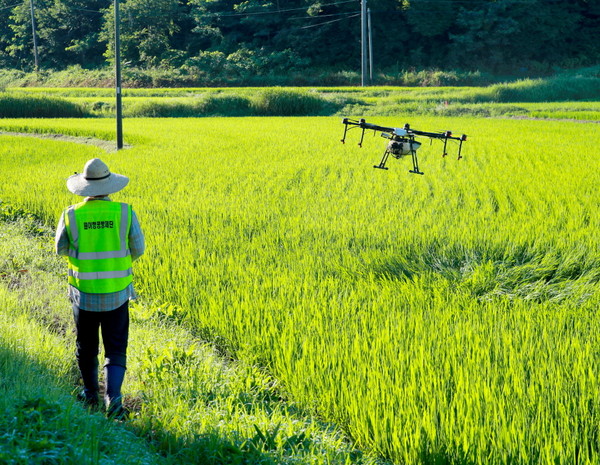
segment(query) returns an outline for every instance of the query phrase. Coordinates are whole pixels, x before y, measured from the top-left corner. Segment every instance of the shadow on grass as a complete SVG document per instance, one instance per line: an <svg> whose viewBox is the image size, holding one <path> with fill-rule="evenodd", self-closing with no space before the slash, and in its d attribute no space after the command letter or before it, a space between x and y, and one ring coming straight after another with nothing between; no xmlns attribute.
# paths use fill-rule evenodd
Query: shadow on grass
<svg viewBox="0 0 600 465"><path fill-rule="evenodd" d="M23 464L69 463L86 464L107 460L111 463L228 464L266 464L277 463L263 452L262 447L269 445L250 441L246 446L241 447L215 434L205 435L184 439L162 431L156 430L144 432L134 424L114 422L97 413L88 411L71 396L65 392L70 380L57 380L51 370L27 355L0 342L0 412L0 463Z"/></svg>

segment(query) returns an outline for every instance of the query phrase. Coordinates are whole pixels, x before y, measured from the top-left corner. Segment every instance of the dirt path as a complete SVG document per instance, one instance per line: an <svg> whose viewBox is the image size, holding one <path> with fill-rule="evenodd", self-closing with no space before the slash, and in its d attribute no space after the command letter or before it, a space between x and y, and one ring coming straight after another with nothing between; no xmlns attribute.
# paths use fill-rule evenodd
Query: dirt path
<svg viewBox="0 0 600 465"><path fill-rule="evenodd" d="M117 150L115 141L108 141L91 137L83 136L72 136L61 134L28 133L20 132L0 131L0 136L4 135L24 137L35 137L37 138L55 140L65 142L71 142L96 146L107 152L114 152ZM130 148L132 145L124 144L124 148Z"/></svg>

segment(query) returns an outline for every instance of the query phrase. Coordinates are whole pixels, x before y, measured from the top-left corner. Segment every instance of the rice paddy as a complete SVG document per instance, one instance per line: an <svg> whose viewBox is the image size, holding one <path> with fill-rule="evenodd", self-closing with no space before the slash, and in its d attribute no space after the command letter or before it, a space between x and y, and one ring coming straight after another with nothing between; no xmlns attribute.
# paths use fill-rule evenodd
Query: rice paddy
<svg viewBox="0 0 600 465"><path fill-rule="evenodd" d="M133 148L111 153L73 143L6 136L0 149L0 199L31 210L53 225L64 207L77 201L65 188L65 179L92 157L100 156L114 171L131 177L130 185L112 198L131 203L141 219L149 251L135 266L137 287L145 300L173 305L178 319L229 354L268 369L292 399L345 429L362 446L395 463L527 464L532 463L598 463L600 407L600 319L598 315L600 266L599 237L600 134L595 123L412 116L373 118L379 124L399 126L408 121L413 128L469 134L462 160L440 157L441 146L424 143L419 152L424 176L409 175L409 160L390 160L389 171L374 170L384 148L383 139L368 137L359 149L350 136L345 146L339 143L343 129L339 118L266 118L130 119L125 121L125 139ZM45 132L104 138L112 137L112 120L1 120L0 130Z"/></svg>

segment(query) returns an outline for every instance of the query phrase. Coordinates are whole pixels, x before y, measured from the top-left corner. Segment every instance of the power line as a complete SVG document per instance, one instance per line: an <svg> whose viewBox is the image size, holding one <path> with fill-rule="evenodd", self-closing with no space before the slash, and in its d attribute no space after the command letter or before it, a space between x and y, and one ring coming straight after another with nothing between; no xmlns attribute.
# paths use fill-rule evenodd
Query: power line
<svg viewBox="0 0 600 465"><path fill-rule="evenodd" d="M293 8L273 10L263 11L254 11L234 13L230 13L225 11L217 12L207 12L201 15L201 17L215 17L219 18L224 17L242 17L255 16L268 15L298 11L306 11L307 7L299 7L297 8ZM346 1L320 4L320 7L332 6L336 6L351 3L356 3L356 0L344 0ZM76 11L82 11L100 14L104 14L105 9L101 11L74 7L69 8ZM320 16L308 16L306 18L317 18ZM8 8L12 8L21 4L17 4ZM163 16L161 15L156 15L156 17ZM327 14L320 17L328 16ZM145 15L149 17L153 15Z"/></svg>
<svg viewBox="0 0 600 465"><path fill-rule="evenodd" d="M0 11L5 10L11 9L16 7L19 6L23 5L22 3L18 3L13 5L0 8Z"/></svg>
<svg viewBox="0 0 600 465"><path fill-rule="evenodd" d="M334 23L348 19L360 16L362 14L358 13L356 13L349 16L342 18L332 20L323 22L316 24L300 27L297 29L307 29L312 28Z"/></svg>
<svg viewBox="0 0 600 465"><path fill-rule="evenodd" d="M322 15L314 16L300 16L287 18L287 20L294 20L315 19L321 19L329 17L345 16L351 13L358 13L355 11L351 12L349 12L335 13Z"/></svg>
<svg viewBox="0 0 600 465"><path fill-rule="evenodd" d="M208 13L208 15L216 15L221 17L238 16L245 16L262 15L269 14L290 12L295 11L306 11L307 7L300 7L298 8L294 8L273 10L257 12L231 13L222 13L216 12ZM350 3L356 3L356 0L346 0L346 1L321 4L320 7L331 6L335 6Z"/></svg>

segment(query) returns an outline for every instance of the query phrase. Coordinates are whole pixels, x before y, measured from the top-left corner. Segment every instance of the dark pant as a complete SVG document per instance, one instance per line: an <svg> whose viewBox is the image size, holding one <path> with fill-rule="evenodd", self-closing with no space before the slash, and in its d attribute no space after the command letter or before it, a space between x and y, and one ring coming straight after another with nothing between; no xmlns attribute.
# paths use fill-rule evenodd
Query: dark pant
<svg viewBox="0 0 600 465"><path fill-rule="evenodd" d="M83 310L74 305L73 310L76 328L76 356L80 367L98 367L99 342L99 329L101 331L105 355L105 366L117 365L126 368L126 355L128 340L129 320L128 301L120 307L112 311L100 312L95 312Z"/></svg>

